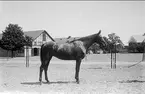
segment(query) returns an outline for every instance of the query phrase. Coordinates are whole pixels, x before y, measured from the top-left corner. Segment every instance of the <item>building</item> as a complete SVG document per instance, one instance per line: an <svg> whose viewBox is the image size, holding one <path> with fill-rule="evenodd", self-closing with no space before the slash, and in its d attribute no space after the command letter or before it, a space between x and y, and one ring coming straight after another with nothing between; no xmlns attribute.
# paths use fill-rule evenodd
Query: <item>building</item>
<svg viewBox="0 0 145 94"><path fill-rule="evenodd" d="M24 32L24 36L25 35L32 37L33 41L32 43L32 47L33 48L29 49L29 55L32 56L37 56L41 53L40 52L41 45L45 43L50 41L54 41L54 39L44 30L39 30L35 31L30 31ZM25 51L25 56L26 54L26 49Z"/></svg>
<svg viewBox="0 0 145 94"><path fill-rule="evenodd" d="M135 35L131 36L128 42L128 44L131 43L142 43L145 39L145 35Z"/></svg>
<svg viewBox="0 0 145 94"><path fill-rule="evenodd" d="M145 34L141 35L135 35L131 36L128 42L128 49L129 47L128 52L136 53L140 53L144 52L144 45L141 43L145 42Z"/></svg>
<svg viewBox="0 0 145 94"><path fill-rule="evenodd" d="M25 35L32 37L33 41L32 42L32 46L33 47L29 48L29 55L32 56L38 56L40 53L40 49L42 44L49 41L54 41L54 39L44 30L37 30L35 31L30 31L24 32L24 36ZM6 55L6 51L5 51L2 49L0 49L1 51L0 55L3 56L1 55L6 56L5 53ZM26 56L26 48L22 54L24 54L20 56ZM0 34L0 40L2 38L2 34Z"/></svg>

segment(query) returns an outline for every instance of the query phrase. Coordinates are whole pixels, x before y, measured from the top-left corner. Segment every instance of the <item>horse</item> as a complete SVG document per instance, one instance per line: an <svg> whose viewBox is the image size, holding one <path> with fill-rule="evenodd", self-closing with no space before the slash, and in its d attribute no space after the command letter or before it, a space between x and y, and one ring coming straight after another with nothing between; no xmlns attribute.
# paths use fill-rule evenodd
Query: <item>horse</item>
<svg viewBox="0 0 145 94"><path fill-rule="evenodd" d="M53 56L59 58L57 59L68 60L76 60L75 72L75 76L76 82L78 85L80 81L79 80L79 72L82 59L86 56L86 52L91 45L96 42L96 44L97 42L100 46L102 50L107 44L107 43L101 35L101 31L100 29L98 33L83 37L82 37L78 39L72 40L72 41L61 44L56 43L58 42L53 41L47 42L42 45L40 51L40 58L41 62L40 69L39 80L41 85L42 83L42 73L44 69L45 75L45 81L46 79L47 83L49 83L48 76L47 77L47 72L50 61L51 60Z"/></svg>

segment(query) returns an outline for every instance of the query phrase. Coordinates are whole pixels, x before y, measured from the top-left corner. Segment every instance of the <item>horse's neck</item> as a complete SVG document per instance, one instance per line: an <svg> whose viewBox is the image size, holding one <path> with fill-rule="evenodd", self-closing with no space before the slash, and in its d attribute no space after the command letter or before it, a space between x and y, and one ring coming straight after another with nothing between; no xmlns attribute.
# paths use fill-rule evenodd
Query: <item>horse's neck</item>
<svg viewBox="0 0 145 94"><path fill-rule="evenodd" d="M86 37L80 38L80 41L82 41L84 46L86 50L94 43L97 36L97 34L93 34L95 35L91 35Z"/></svg>
<svg viewBox="0 0 145 94"><path fill-rule="evenodd" d="M86 49L86 50L94 43L93 40L85 40L87 41L82 41L84 45L84 46ZM91 41L91 42L90 43L90 41Z"/></svg>

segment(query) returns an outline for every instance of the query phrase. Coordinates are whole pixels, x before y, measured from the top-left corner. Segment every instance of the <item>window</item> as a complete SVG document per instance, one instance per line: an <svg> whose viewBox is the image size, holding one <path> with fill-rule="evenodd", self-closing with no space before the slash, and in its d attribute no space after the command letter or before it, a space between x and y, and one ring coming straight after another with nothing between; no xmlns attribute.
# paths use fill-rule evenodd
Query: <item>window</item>
<svg viewBox="0 0 145 94"><path fill-rule="evenodd" d="M35 40L33 45L37 45L37 42Z"/></svg>
<svg viewBox="0 0 145 94"><path fill-rule="evenodd" d="M43 41L46 41L46 35L47 34L43 33Z"/></svg>

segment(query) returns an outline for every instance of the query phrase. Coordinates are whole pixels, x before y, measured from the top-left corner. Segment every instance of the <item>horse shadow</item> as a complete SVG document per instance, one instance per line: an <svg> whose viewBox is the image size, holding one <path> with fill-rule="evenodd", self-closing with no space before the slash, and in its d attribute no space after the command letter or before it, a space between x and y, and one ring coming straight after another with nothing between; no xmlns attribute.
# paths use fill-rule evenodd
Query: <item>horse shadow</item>
<svg viewBox="0 0 145 94"><path fill-rule="evenodd" d="M128 80L124 81L119 81L119 83L145 83L145 81L139 80Z"/></svg>
<svg viewBox="0 0 145 94"><path fill-rule="evenodd" d="M55 82L48 82L50 83L46 82L42 82L42 84L63 84L76 83L76 81L57 81ZM25 85L40 85L40 82L23 82L20 84Z"/></svg>

